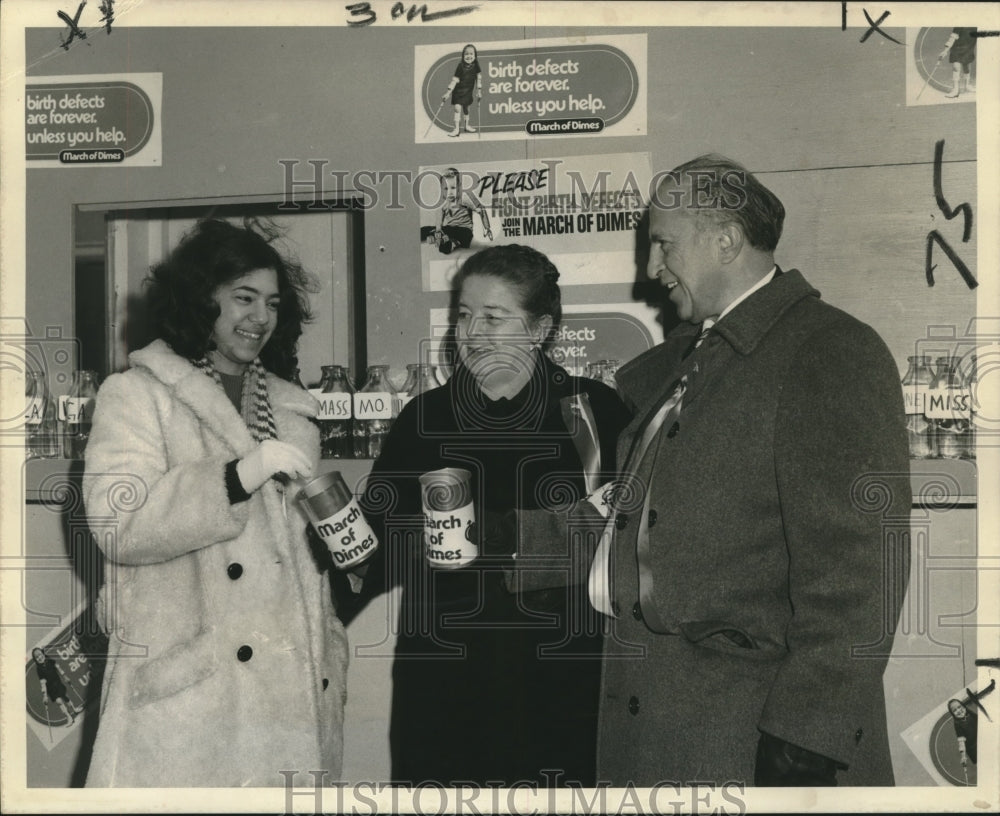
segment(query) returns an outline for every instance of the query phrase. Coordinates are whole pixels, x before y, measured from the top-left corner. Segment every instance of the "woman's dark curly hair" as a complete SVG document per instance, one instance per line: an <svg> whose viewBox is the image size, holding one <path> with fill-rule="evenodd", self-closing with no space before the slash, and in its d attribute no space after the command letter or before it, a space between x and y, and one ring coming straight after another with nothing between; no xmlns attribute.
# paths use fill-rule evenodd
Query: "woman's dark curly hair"
<svg viewBox="0 0 1000 816"><path fill-rule="evenodd" d="M259 358L266 369L285 379L293 378L297 363L297 344L305 323L312 319L307 294L316 288L310 276L295 260L283 256L271 243L280 235L276 227L268 227L253 219L246 219L242 228L218 219L207 219L199 222L164 260L151 268L150 277L146 279L149 311L155 333L179 355L189 359L200 359L215 347L210 337L221 309L213 296L219 287L258 269L273 269L276 273L280 298L276 327Z"/></svg>

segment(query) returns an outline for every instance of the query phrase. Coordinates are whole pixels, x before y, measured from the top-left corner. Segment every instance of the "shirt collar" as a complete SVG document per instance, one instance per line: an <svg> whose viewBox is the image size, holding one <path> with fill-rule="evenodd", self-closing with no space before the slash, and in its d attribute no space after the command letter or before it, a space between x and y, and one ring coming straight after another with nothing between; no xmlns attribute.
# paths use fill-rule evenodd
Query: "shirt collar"
<svg viewBox="0 0 1000 816"><path fill-rule="evenodd" d="M720 320L742 302L755 292L767 285L774 277L777 271L777 266L773 265L770 271L723 309L717 317L713 318L707 318L702 324L702 330L709 328Z"/></svg>

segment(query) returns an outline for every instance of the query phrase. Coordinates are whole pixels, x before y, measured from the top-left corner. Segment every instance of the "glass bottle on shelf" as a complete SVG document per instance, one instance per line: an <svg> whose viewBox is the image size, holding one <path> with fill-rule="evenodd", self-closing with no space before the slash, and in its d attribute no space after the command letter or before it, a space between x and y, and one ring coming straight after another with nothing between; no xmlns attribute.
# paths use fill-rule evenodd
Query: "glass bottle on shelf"
<svg viewBox="0 0 1000 816"><path fill-rule="evenodd" d="M57 417L56 401L50 395L46 398L39 443L42 458L58 458L62 455L59 423Z"/></svg>
<svg viewBox="0 0 1000 816"><path fill-rule="evenodd" d="M617 359L611 358L603 361L605 365L604 369L602 382L617 391L617 384L615 380L615 375L621 362Z"/></svg>
<svg viewBox="0 0 1000 816"><path fill-rule="evenodd" d="M97 389L97 374L89 370L82 370L74 373L73 382L64 402L63 449L63 457L70 459L83 459L90 432Z"/></svg>
<svg viewBox="0 0 1000 816"><path fill-rule="evenodd" d="M388 365L372 365L368 369L365 385L353 395L354 426L353 424L354 455L358 458L377 458L390 428L394 415L397 393L388 376Z"/></svg>
<svg viewBox="0 0 1000 816"><path fill-rule="evenodd" d="M320 433L321 458L328 458L323 448L324 439L326 434L326 423L329 421L324 417L325 409L323 394L328 383L331 372L332 366L321 366L321 378L320 382L312 387L307 388L307 391L316 399L319 404L319 410L315 421Z"/></svg>
<svg viewBox="0 0 1000 816"><path fill-rule="evenodd" d="M586 376L591 379L595 380L617 390L617 386L614 379L614 375L617 370L619 363L618 359L602 359L592 362L588 362L586 368Z"/></svg>
<svg viewBox="0 0 1000 816"><path fill-rule="evenodd" d="M320 400L320 412L318 416L321 438L321 458L351 458L353 453L352 440L352 403L353 391L343 366L339 365L322 366L322 378L320 392L314 395Z"/></svg>
<svg viewBox="0 0 1000 816"><path fill-rule="evenodd" d="M903 390L909 448L911 458L921 459L932 458L936 455L934 423L925 416L927 404L927 395L934 379L930 366L930 358L926 356L908 356L908 369L901 382Z"/></svg>
<svg viewBox="0 0 1000 816"><path fill-rule="evenodd" d="M438 379L436 366L432 364L419 364L417 371L417 381L414 393L410 396L414 396L434 389L440 387Z"/></svg>
<svg viewBox="0 0 1000 816"><path fill-rule="evenodd" d="M44 439L46 407L48 401L47 386L44 376L40 372L34 371L27 371L25 377L25 409L24 418L25 444L25 454L28 459L45 457L45 443Z"/></svg>
<svg viewBox="0 0 1000 816"><path fill-rule="evenodd" d="M411 363L406 366L407 373L404 382L398 391L397 402L398 406L397 415L408 402L416 395L411 393L415 385L417 378L417 372L419 365L415 363Z"/></svg>
<svg viewBox="0 0 1000 816"><path fill-rule="evenodd" d="M937 362L937 372L928 395L928 416L933 422L937 453L939 458L965 458L971 448L971 415L969 393L966 389L958 372L959 357L938 357Z"/></svg>
<svg viewBox="0 0 1000 816"><path fill-rule="evenodd" d="M408 370L412 369L412 377L408 374L407 381L408 387L400 399L400 404L404 405L420 394L439 387L436 375L436 367L431 364L411 364L407 366Z"/></svg>
<svg viewBox="0 0 1000 816"><path fill-rule="evenodd" d="M965 449L962 454L965 459L976 459L976 439L977 415L976 410L978 358L974 353L968 360L964 367L960 365L959 370L964 387L969 395L970 419Z"/></svg>

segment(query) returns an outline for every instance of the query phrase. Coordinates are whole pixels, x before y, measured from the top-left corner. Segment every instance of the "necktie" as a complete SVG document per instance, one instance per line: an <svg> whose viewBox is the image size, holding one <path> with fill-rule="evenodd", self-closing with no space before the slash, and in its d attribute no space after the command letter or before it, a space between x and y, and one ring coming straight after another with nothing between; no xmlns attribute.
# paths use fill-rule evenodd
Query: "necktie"
<svg viewBox="0 0 1000 816"><path fill-rule="evenodd" d="M716 321L711 318L707 318L702 324L699 334L695 337L682 356L682 360L686 359L696 349L701 346L714 326Z"/></svg>
<svg viewBox="0 0 1000 816"><path fill-rule="evenodd" d="M611 617L616 617L611 608L609 575L611 545L618 513L613 510L603 531L589 576L588 589L591 602L595 609ZM638 471L651 443L668 417L673 421L680 413L683 397L687 387L687 375L683 375L675 383L669 394L647 425L629 460L632 472ZM652 575L648 565L648 522L650 497L647 489L640 521L637 543L637 550L640 585L640 600L648 601L643 606L643 613L653 628L663 629L649 600L652 590ZM716 321L706 318L699 333L683 355L683 360L704 342Z"/></svg>

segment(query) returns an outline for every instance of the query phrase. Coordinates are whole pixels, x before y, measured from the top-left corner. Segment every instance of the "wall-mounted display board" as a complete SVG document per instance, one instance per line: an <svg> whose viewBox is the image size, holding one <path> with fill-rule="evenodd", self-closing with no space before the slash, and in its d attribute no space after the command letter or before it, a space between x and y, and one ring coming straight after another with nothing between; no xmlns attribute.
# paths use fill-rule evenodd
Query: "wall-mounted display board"
<svg viewBox="0 0 1000 816"><path fill-rule="evenodd" d="M886 536L908 535L913 565L902 615L885 626L891 657L883 679L895 789L764 791L742 786L614 792L474 791L460 803L464 812L601 811L712 808L723 810L995 810L1000 797L996 692L973 701L1000 673L975 661L1000 654L997 496L1000 491L1000 11L995 4L713 3L362 2L207 3L184 0L65 2L6 0L0 7L0 207L0 500L3 522L0 553L2 802L4 811L110 809L387 811L456 809L458 791L387 791L392 659L398 597L386 596L347 627L352 643L343 788L262 790L132 792L79 790L97 718L91 706L68 727L57 704L42 705L31 649L39 645L65 664L68 691L80 691L99 639L74 637L100 576L71 492L42 501L37 479L79 479L80 463L24 467L24 369L41 360L54 397L65 395L77 368L113 372L143 337L130 334L129 300L152 264L194 219L215 208L228 217L267 213L286 220L295 248L320 279L319 314L301 349L303 381L315 382L321 365L386 366L397 383L409 364L427 361L450 331L450 280L461 261L481 247L516 241L550 252L560 269L565 321L553 354L577 374L596 358L624 360L659 341L679 320L660 283L646 278L650 180L695 156L715 151L741 162L781 198L787 213L775 260L784 269L798 268L824 299L873 327L884 338L902 380L912 357L959 358L976 439L973 459L927 459L912 468L918 499L909 518L886 520ZM462 231L443 230L444 179L450 168L476 177L470 197L446 208ZM976 759L969 751L969 723L947 720L955 698L976 715ZM363 482L370 460L343 466L352 486Z"/></svg>

